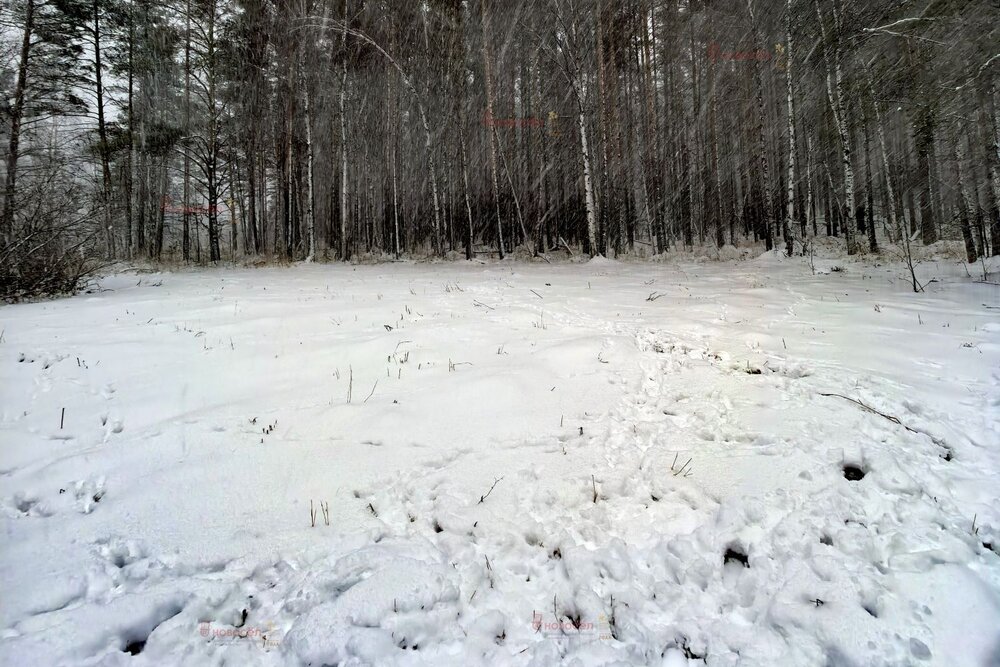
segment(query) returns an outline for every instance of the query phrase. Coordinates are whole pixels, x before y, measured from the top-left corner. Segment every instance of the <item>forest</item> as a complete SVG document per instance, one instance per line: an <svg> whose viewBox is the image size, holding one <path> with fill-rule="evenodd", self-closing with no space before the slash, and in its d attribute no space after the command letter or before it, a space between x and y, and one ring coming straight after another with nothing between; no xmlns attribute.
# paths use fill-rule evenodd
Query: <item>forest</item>
<svg viewBox="0 0 1000 667"><path fill-rule="evenodd" d="M0 240L0 291L7 298L73 290L90 272L114 262L193 263L389 259L404 257L652 256L675 250L755 244L806 255L815 237L838 237L846 254L878 252L880 242L909 257L910 245L960 240L969 263L1000 252L1000 116L998 110L1000 7L995 0L427 0L420 2L357 0L14 0L3 4L0 141L5 150Z"/></svg>

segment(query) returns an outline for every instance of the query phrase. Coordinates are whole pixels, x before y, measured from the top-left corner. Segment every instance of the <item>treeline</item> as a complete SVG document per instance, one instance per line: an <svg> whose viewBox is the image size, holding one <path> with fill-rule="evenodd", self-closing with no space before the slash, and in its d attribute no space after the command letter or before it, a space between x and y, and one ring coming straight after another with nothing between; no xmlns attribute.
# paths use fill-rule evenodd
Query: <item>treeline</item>
<svg viewBox="0 0 1000 667"><path fill-rule="evenodd" d="M348 259L363 255L541 252L573 248L592 254L661 253L673 248L758 242L800 253L815 235L841 236L849 253L876 249L880 238L894 243L962 239L969 259L1000 252L1000 162L997 81L1000 76L1000 7L988 0L522 0L382 0L14 0L3 7L3 144L6 149L0 256L5 284L42 277L54 261L76 266L93 257L209 262L246 256Z"/></svg>

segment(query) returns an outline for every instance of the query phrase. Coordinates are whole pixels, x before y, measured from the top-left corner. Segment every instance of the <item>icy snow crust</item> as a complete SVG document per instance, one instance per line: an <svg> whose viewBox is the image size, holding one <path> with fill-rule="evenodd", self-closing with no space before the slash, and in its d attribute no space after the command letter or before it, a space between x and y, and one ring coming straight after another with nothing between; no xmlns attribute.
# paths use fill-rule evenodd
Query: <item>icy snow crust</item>
<svg viewBox="0 0 1000 667"><path fill-rule="evenodd" d="M600 665L997 665L1000 658L1000 304L996 287L974 283L952 264L922 266L942 279L920 295L910 293L899 268L849 264L840 272L771 257L747 262L646 264L309 266L109 277L98 292L58 301L0 308L0 495L5 538L0 546L0 665Z"/></svg>

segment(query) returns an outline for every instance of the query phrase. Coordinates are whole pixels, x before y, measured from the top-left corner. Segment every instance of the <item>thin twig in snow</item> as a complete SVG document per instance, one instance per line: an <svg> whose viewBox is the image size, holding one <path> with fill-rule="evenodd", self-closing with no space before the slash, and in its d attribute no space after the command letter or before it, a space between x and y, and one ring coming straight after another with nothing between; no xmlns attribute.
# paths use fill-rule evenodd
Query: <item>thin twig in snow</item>
<svg viewBox="0 0 1000 667"><path fill-rule="evenodd" d="M849 401L859 406L867 411L880 416L894 423L903 427L912 433L919 434L920 432L904 424L896 417L882 412L856 399L836 393L821 393L818 395L828 397L839 397Z"/></svg>
<svg viewBox="0 0 1000 667"><path fill-rule="evenodd" d="M476 504L482 504L485 500L492 492L500 480L502 482L503 476L495 479L492 485L487 493L481 496L480 501Z"/></svg>
<svg viewBox="0 0 1000 667"><path fill-rule="evenodd" d="M692 460L690 457L681 467L681 468L674 471L673 474L675 477L681 475L685 470ZM688 474L683 475L687 477L690 473L690 470L688 470ZM675 459L676 462L676 456Z"/></svg>

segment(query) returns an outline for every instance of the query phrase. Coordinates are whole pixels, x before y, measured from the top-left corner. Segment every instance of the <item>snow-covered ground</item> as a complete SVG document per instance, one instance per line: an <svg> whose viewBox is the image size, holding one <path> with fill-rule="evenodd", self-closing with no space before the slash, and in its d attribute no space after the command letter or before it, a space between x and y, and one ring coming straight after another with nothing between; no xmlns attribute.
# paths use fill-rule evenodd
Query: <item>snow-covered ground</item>
<svg viewBox="0 0 1000 667"><path fill-rule="evenodd" d="M997 665L1000 656L1000 290L968 279L963 265L928 263L920 271L941 278L918 296L909 290L900 267L818 261L815 276L806 263L769 256L749 261L642 263L325 265L113 276L102 281L103 290L67 299L0 308L0 591L0 665L660 664L763 665Z"/></svg>

